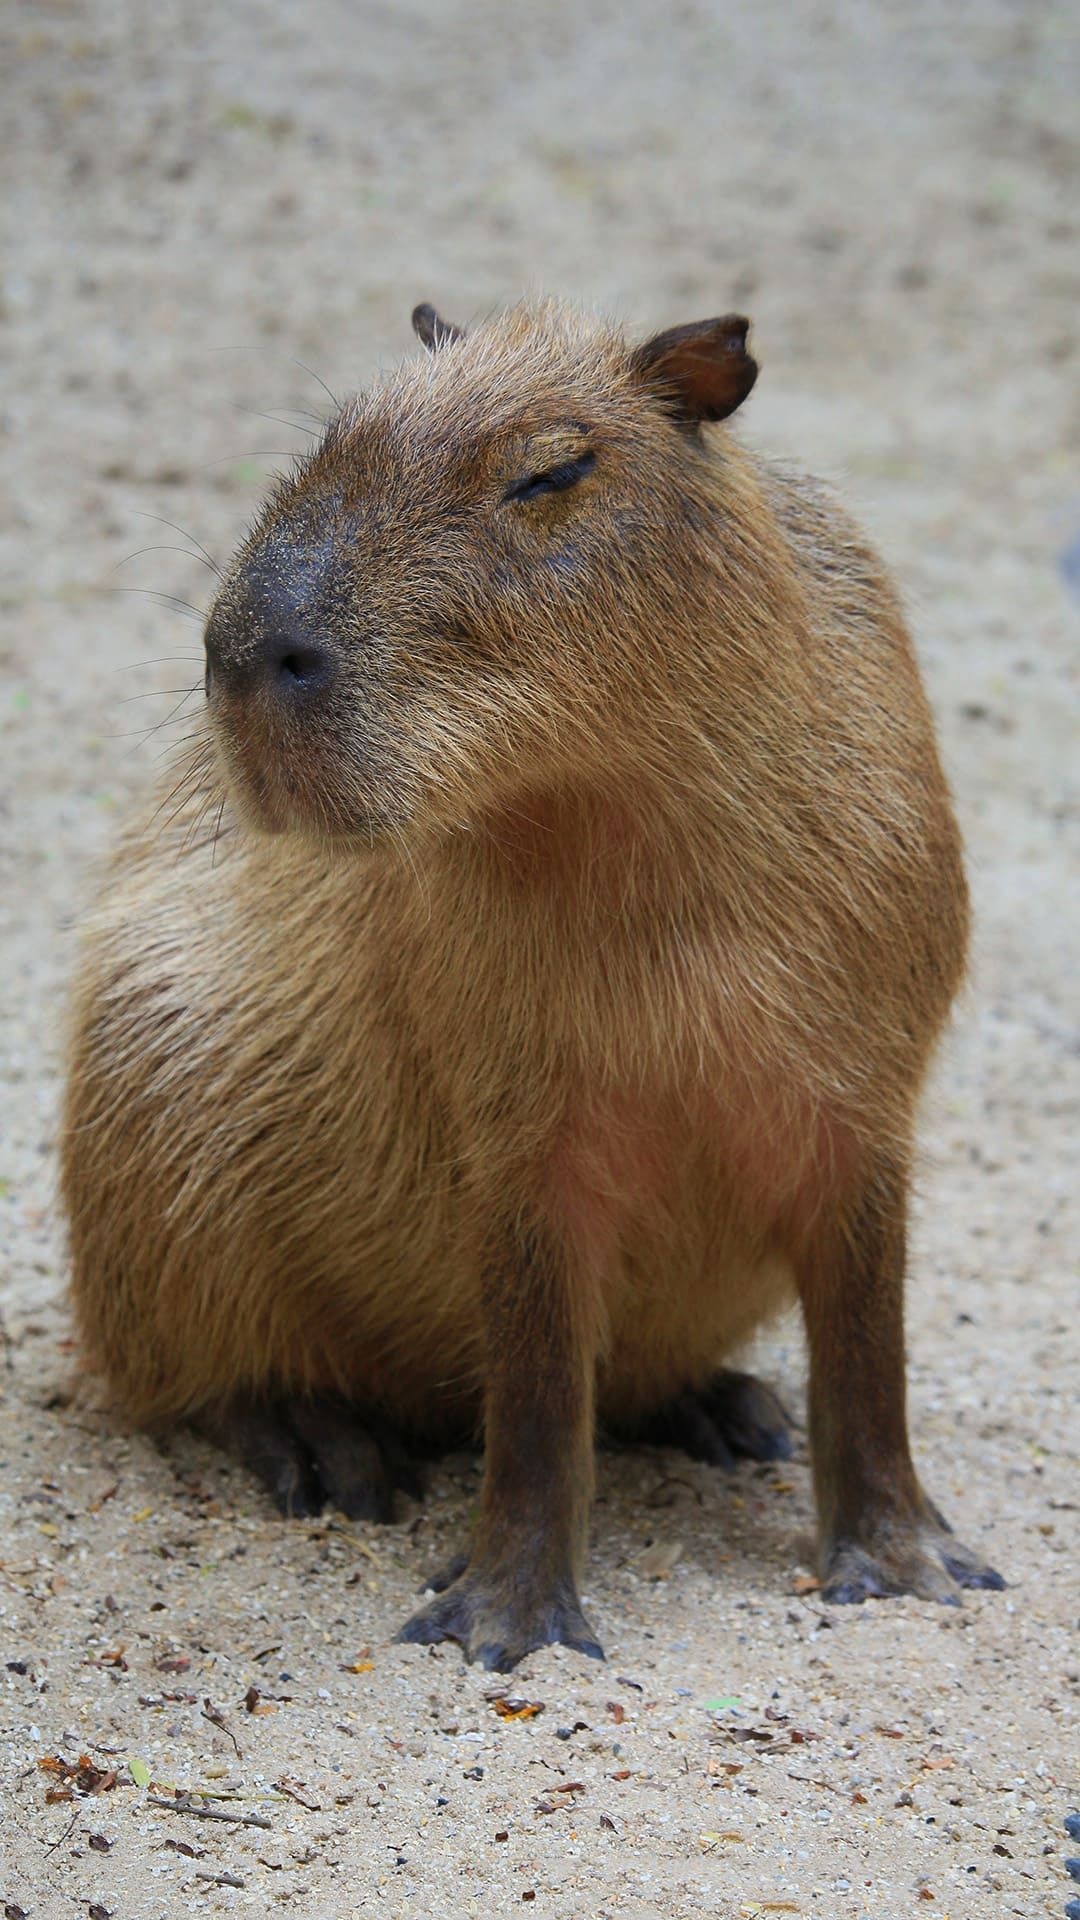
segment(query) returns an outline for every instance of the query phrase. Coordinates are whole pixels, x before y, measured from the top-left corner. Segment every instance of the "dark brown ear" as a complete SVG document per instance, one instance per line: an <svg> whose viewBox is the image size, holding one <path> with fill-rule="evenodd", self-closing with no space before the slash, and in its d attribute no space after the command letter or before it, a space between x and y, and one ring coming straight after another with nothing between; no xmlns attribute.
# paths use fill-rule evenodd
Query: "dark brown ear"
<svg viewBox="0 0 1080 1920"><path fill-rule="evenodd" d="M749 394L757 377L757 362L745 349L749 320L733 314L668 329L643 344L633 355L633 368L638 377L663 393L674 416L683 424L722 419L732 414Z"/></svg>
<svg viewBox="0 0 1080 1920"><path fill-rule="evenodd" d="M411 320L415 333L428 350L435 351L442 345L449 344L464 337L463 330L441 318L430 304L422 303L413 310Z"/></svg>

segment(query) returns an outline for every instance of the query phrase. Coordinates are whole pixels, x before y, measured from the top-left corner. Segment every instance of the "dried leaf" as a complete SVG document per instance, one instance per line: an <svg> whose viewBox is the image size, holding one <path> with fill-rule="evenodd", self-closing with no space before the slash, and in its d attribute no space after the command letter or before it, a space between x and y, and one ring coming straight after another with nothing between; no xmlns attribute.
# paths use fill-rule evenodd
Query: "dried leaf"
<svg viewBox="0 0 1080 1920"><path fill-rule="evenodd" d="M69 1762L57 1755L42 1756L37 1763L39 1769L53 1776L60 1784L48 1790L45 1801L71 1800L73 1788L80 1796L92 1796L112 1790L118 1784L115 1770L102 1769L86 1754L81 1754L76 1762Z"/></svg>
<svg viewBox="0 0 1080 1920"><path fill-rule="evenodd" d="M607 1710L611 1715L616 1724L622 1725L626 1718L626 1712L625 1708L621 1703L608 1701L607 1706Z"/></svg>
<svg viewBox="0 0 1080 1920"><path fill-rule="evenodd" d="M311 1812L321 1811L321 1803L312 1802L306 1795L306 1782L298 1780L286 1775L274 1783L275 1790Z"/></svg>
<svg viewBox="0 0 1080 1920"><path fill-rule="evenodd" d="M821 1587L821 1582L816 1576L809 1574L798 1574L792 1579L791 1590L795 1595L803 1595L819 1591Z"/></svg>
<svg viewBox="0 0 1080 1920"><path fill-rule="evenodd" d="M358 1659L352 1663L342 1666L341 1670L352 1674L361 1674L374 1671L374 1662L367 1659Z"/></svg>
<svg viewBox="0 0 1080 1920"><path fill-rule="evenodd" d="M541 1816L564 1810L573 1805L573 1796L584 1793L586 1789L584 1782L566 1782L551 1790L536 1803L536 1812Z"/></svg>
<svg viewBox="0 0 1080 1920"><path fill-rule="evenodd" d="M498 1696L490 1701L494 1712L504 1721L521 1721L533 1719L545 1710L544 1703L527 1701L513 1696Z"/></svg>

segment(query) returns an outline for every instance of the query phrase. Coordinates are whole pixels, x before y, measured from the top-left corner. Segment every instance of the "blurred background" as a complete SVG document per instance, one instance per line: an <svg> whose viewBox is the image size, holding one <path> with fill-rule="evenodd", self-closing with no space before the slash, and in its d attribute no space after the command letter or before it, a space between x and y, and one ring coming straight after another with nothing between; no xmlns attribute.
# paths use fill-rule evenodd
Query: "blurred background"
<svg viewBox="0 0 1080 1920"><path fill-rule="evenodd" d="M1075 949L1080 607L1080 187L1076 0L728 0L543 0L232 0L10 0L0 16L0 122L3 141L0 454L1 1045L8 1078L0 1102L0 1258L18 1472L32 1477L58 1440L47 1402L64 1356L63 1251L50 1211L58 1060L71 927L132 794L153 778L201 672L199 617L212 581L196 550L227 558L276 468L307 443L329 404L414 347L407 316L420 299L461 323L532 290L595 302L639 332L738 307L751 315L762 376L736 430L835 479L892 562L908 602L968 840L978 916L976 968L927 1118L927 1219L919 1231L912 1381L922 1431L1006 1534L990 1555L1037 1600L1034 1640L1014 1646L1004 1605L986 1613L1024 1704L994 1728L997 1775L1017 1776L1056 1724L1037 1708L1068 1617L1058 1520L1028 1494L1040 1459L1076 1490L1066 1332L1075 1310L1075 1127L1080 1080ZM1019 1853L1037 1864L1046 1838L1031 1815ZM797 1349L773 1357L798 1381ZM969 1879L960 1912L983 1912Z"/></svg>

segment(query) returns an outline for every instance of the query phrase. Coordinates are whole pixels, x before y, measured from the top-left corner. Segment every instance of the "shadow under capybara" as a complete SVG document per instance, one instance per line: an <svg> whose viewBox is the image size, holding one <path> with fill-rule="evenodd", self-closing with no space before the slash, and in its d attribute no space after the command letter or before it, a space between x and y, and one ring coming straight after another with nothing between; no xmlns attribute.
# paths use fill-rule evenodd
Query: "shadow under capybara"
<svg viewBox="0 0 1080 1920"><path fill-rule="evenodd" d="M484 1431L484 1489L469 1549L401 1637L459 1641L469 1656L498 1669L552 1640L600 1653L579 1601L596 1426L670 1439L711 1460L786 1450L785 1417L768 1388L722 1364L739 1342L796 1296L810 1345L809 1419L826 1599L908 1592L944 1601L1001 1578L956 1540L916 1479L906 1433L903 1317L906 1207L918 1091L964 967L967 909L961 847L914 658L893 587L849 519L820 485L748 452L718 423L746 398L757 374L738 315L675 328L636 346L596 317L543 302L519 307L465 335L420 307L413 320L427 350L337 413L318 448L277 489L225 576L206 625L206 727L119 853L82 953L69 1072L62 1164L81 1340L127 1418L153 1425L190 1418L240 1451L292 1512L323 1503L385 1518L415 1450Z"/></svg>

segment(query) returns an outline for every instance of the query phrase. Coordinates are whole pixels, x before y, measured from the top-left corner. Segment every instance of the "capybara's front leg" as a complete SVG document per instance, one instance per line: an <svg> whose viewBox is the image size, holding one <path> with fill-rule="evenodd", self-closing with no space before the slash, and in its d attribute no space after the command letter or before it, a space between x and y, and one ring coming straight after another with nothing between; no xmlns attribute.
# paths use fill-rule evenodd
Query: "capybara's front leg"
<svg viewBox="0 0 1080 1920"><path fill-rule="evenodd" d="M487 1265L484 1281L486 1351L485 1416L485 1472L478 1520L463 1571L439 1595L406 1623L398 1637L415 1643L457 1639L469 1659L493 1670L508 1671L531 1649L557 1641L597 1658L603 1653L580 1606L578 1586L585 1551L593 1473L593 1409L597 1336L590 1292L544 1229L509 1231Z"/></svg>
<svg viewBox="0 0 1080 1920"><path fill-rule="evenodd" d="M810 1352L809 1426L818 1510L822 1588L825 1599L841 1603L909 1592L922 1598L957 1604L961 1587L1002 1588L1002 1577L954 1538L946 1522L922 1490L911 1459L906 1424L903 1296L906 1260L907 1170L884 1158L866 1171L853 1202L839 1218L820 1222L795 1263Z"/></svg>

